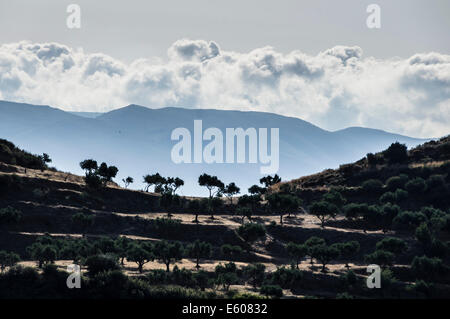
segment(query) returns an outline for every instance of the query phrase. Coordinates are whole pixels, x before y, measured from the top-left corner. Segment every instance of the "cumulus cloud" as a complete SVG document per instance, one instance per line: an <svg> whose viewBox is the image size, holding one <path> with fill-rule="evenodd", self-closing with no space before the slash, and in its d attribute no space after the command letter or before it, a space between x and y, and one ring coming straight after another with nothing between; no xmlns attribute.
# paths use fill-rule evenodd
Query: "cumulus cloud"
<svg viewBox="0 0 450 319"><path fill-rule="evenodd" d="M56 106L66 110L89 111L106 111L132 103L151 107L176 106L195 108L216 108L267 111L301 118L327 129L333 130L353 126L373 127L418 137L442 136L449 133L450 111L450 55L432 52L420 54L404 59L376 59L372 57L364 57L362 49L358 47L337 46L311 56L298 50L284 54L271 47L257 48L249 52L234 52L221 49L217 43L211 41L182 39L174 43L168 50L167 59L140 59L127 64L101 53L89 53L57 43L37 43L23 42L0 45L0 99Z"/></svg>

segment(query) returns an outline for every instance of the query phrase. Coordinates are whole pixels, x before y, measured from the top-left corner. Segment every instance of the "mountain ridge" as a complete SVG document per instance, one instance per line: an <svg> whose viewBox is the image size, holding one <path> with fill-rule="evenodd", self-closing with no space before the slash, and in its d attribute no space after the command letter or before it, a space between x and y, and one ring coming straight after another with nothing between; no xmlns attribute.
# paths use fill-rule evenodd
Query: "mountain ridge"
<svg viewBox="0 0 450 319"><path fill-rule="evenodd" d="M234 181L240 186L243 193L251 185L257 183L260 177L259 164L174 164L170 156L171 149L176 142L170 139L172 129L183 127L192 131L194 120L199 119L203 121L203 129L214 127L224 130L228 128L279 128L280 132L280 167L279 174L286 180L310 174L357 160L369 152L381 151L397 140L411 147L422 143L430 139L418 139L374 129L362 128L349 128L333 132L325 130L301 119L271 113L233 110L193 109L175 107L149 108L132 104L100 115L94 118L88 118L48 106L35 106L28 104L0 101L0 137L10 140L21 147L36 153L46 152L52 156L55 165L60 169L78 174L83 173L77 163L87 158L93 158L119 167L118 180L128 176L134 177L136 181L134 187L142 187L142 176L149 173L159 172L165 176L178 176L186 180L196 180L201 173L205 172L218 176L228 183ZM200 195L204 192L199 185L186 190L188 194Z"/></svg>

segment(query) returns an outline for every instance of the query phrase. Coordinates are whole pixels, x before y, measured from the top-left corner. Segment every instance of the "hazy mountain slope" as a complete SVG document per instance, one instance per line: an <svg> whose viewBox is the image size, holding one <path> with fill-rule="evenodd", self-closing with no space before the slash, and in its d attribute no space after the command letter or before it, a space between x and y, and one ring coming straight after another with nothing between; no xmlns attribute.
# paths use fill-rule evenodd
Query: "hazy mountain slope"
<svg viewBox="0 0 450 319"><path fill-rule="evenodd" d="M185 194L205 194L196 183L198 175L204 171L219 176L226 183L234 181L244 190L260 178L259 164L175 164L171 161L170 150L176 142L170 139L171 131L178 127L185 127L193 133L193 121L200 118L203 122L203 130L212 127L218 127L224 134L226 128L280 128L280 169L278 173L285 179L291 179L362 158L368 152L380 151L396 140L411 146L421 144L424 140L411 138L382 131L363 128L351 128L335 132L329 132L302 120L269 113L173 108L152 109L133 105L102 114L95 118L89 118L46 106L38 106L0 101L0 137L5 138L34 153L48 152L59 169L81 174L78 164L81 160L91 157L118 166L120 179L129 175L136 179L135 187L142 187L141 183L142 175L159 171L162 175L179 176L187 182L182 191Z"/></svg>

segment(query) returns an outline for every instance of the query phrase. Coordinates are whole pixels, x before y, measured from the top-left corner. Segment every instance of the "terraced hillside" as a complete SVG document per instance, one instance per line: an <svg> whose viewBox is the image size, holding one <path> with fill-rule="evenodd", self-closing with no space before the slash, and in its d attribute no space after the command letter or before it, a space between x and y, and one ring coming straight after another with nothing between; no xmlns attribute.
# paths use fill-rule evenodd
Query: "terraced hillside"
<svg viewBox="0 0 450 319"><path fill-rule="evenodd" d="M384 152L369 155L358 162L288 182L266 184L253 188L251 194L233 198L204 199L132 190L126 189L111 181L97 187L85 183L88 178L48 168L50 157L33 155L18 149L10 142L0 140L0 266L0 298L29 297L51 298L72 297L166 298L271 297L298 298L310 297L329 298L401 298L450 297L449 258L450 214L449 207L450 137L437 141L430 142L408 151L400 144L394 144ZM84 289L80 292L66 288L66 266L73 263L82 265ZM379 264L382 270L382 289L370 289L366 287L367 264Z"/></svg>

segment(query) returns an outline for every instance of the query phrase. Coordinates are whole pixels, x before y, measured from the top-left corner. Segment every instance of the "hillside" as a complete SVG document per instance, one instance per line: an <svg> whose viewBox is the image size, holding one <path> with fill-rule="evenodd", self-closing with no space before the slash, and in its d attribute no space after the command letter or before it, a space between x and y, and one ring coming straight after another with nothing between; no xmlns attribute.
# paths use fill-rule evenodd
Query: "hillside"
<svg viewBox="0 0 450 319"><path fill-rule="evenodd" d="M167 207L163 195L126 189L112 182L96 189L86 185L84 177L45 168L35 169L6 163L21 154L36 160L40 157L18 149L9 141L0 141L0 145L14 152L4 152L0 166L0 262L8 270L0 276L0 298L34 297L133 298L130 286L141 294L141 298L165 297L170 298L215 298L251 296L260 298L266 286L275 287L272 293L290 298L316 297L321 298L399 298L450 297L450 255L449 136L438 141L426 143L408 151L399 144L354 163L286 183L274 185L264 195L259 194L256 201L222 199L212 211L201 204L191 205L196 198L181 197ZM73 263L81 264L86 288L76 292L51 284L58 281L41 281L50 276L65 279L66 265ZM367 276L366 268L369 263L382 265L382 290L368 289L365 284ZM197 261L188 250L196 240L209 247L209 252ZM172 250L181 249L166 266L159 254L172 244ZM32 280L21 286L19 279L31 272L36 272ZM262 233L246 232L245 227L258 227ZM144 263L139 270L137 252L143 256ZM94 273L95 266L105 269L105 273ZM17 254L17 258L4 259L5 254ZM15 282L14 289L9 289L11 281ZM294 207L292 199L300 200Z"/></svg>
<svg viewBox="0 0 450 319"><path fill-rule="evenodd" d="M400 163L391 164L385 158L385 152L381 152L374 154L375 158L375 163L369 163L367 156L360 160L350 164L341 164L338 169L329 169L321 172L296 179L273 186L275 192L283 184L287 184L296 189L314 189L321 190L328 189L332 187L351 187L360 186L363 181L372 177L380 179L384 181L391 177L402 173L416 175L448 174L449 173L450 151L450 135L437 140L430 141L408 150L406 159Z"/></svg>
<svg viewBox="0 0 450 319"><path fill-rule="evenodd" d="M380 151L396 141L407 144L410 148L426 141L372 129L362 128L351 128L335 132L326 131L303 120L269 113L175 108L165 108L155 109L134 105L127 106L104 114L75 114L47 106L40 106L0 101L0 136L10 140L21 147L35 153L45 152L51 155L54 166L61 170L81 174L78 163L87 158L93 158L110 163L120 168L119 180L131 175L135 180L134 189L143 189L142 175L158 172L166 176L178 176L185 180L195 180L201 173L206 172L227 178L227 182L236 182L242 189L246 189L262 176L260 171L261 163L183 164L175 164L171 159L171 149L177 142L170 140L172 131L176 128L187 128L193 134L193 120L203 120L203 130L212 127L218 128L223 132L228 128L279 128L279 174L286 180L317 172L327 168L337 168L339 164L354 161L369 152ZM200 186L193 184L183 189L186 195L206 195Z"/></svg>

